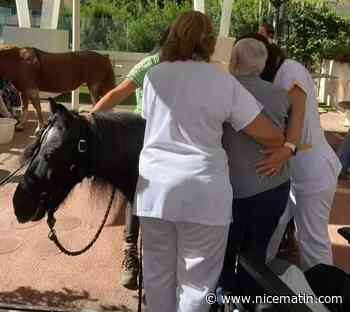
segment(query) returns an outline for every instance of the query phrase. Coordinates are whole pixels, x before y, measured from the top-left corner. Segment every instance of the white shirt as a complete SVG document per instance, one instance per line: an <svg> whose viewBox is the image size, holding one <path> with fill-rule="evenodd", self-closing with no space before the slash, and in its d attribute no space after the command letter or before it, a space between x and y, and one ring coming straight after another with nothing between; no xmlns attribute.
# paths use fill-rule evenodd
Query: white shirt
<svg viewBox="0 0 350 312"><path fill-rule="evenodd" d="M312 149L304 152L300 152L297 156L292 158L290 162L293 187L297 190L305 193L318 192L334 186L337 182L337 178L341 169L341 165L337 156L328 143L324 135L324 132L321 126L315 87L314 81L306 68L301 64L293 60L286 59L278 71L274 80L275 84L289 91L296 85L304 91L307 97L305 110L304 125L301 138L301 144L312 144Z"/></svg>
<svg viewBox="0 0 350 312"><path fill-rule="evenodd" d="M263 108L250 93L243 88L235 78L217 69L215 65L200 62L186 61L187 62L162 63L152 68L145 78L142 112L143 117L147 119L144 143L140 156L136 203L136 212L137 216L160 218L176 222L190 222L209 225L226 225L231 222L232 206L232 189L230 184L227 158L221 142L224 122L229 121L236 131L243 129L254 120Z"/></svg>

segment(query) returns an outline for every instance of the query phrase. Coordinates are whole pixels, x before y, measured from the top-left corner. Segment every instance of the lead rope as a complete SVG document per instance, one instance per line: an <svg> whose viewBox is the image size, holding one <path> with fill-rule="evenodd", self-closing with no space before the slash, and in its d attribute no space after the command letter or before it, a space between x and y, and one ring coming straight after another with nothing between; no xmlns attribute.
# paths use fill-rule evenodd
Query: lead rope
<svg viewBox="0 0 350 312"><path fill-rule="evenodd" d="M54 227L56 220L54 216L54 211L49 211L48 214L47 224L48 224L50 230L49 235L49 239L53 241L55 244L60 250L60 251L69 256L77 256L82 254L91 248L93 245L97 240L107 220L115 195L116 191L116 187L113 187L113 188L108 206L101 225L93 238L88 245L86 245L83 249L76 251L71 251L65 248L60 242L57 237Z"/></svg>
<svg viewBox="0 0 350 312"><path fill-rule="evenodd" d="M0 187L4 185L9 181L15 176L17 175L17 173L21 171L21 170L30 162L28 161L26 162L18 168L12 172L6 177L0 181Z"/></svg>

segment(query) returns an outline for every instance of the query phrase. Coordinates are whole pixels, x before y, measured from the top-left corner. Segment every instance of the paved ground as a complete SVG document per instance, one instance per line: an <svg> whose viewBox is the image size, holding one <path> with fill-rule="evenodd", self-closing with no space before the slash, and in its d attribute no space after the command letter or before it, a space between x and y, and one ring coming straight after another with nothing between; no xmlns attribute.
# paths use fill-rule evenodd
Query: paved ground
<svg viewBox="0 0 350 312"><path fill-rule="evenodd" d="M339 180L331 214L329 229L333 247L334 257L335 264L350 273L350 247L345 240L337 233L337 229L344 226L350 226L350 181ZM325 114L321 114L321 123L326 132L327 139L334 148L340 143L345 135L350 129L343 126L345 118L343 114L339 112L329 112Z"/></svg>
<svg viewBox="0 0 350 312"><path fill-rule="evenodd" d="M16 186L17 177L13 182L0 189L0 302L15 304L29 304L37 306L52 306L70 309L77 308L97 309L103 311L135 311L137 304L137 293L119 287L119 278L118 273L121 265L122 227L123 213L118 211L118 203L114 204L112 217L108 220L109 225L105 228L95 246L84 255L72 258L61 254L47 238L47 228L45 221L27 225L20 225L15 221L12 209L11 198ZM108 189L97 196L90 192L89 183L87 182L75 189L73 193L60 210L58 217L57 231L64 244L73 249L78 249L88 242L95 232L97 227L101 220L110 194ZM336 264L350 272L350 248L346 243L336 232L337 228L344 225L350 226L349 204L350 200L350 184L346 182L340 182L338 187L329 228L332 239ZM34 129L34 124L31 120L25 132L17 133L13 144L0 146L0 180L18 165L18 159L23 149L31 140L30 136ZM328 130L333 131L328 136L330 142L334 145L338 144L347 129L341 126L344 117L340 114L334 112L321 115L323 126Z"/></svg>
<svg viewBox="0 0 350 312"><path fill-rule="evenodd" d="M123 213L118 213L118 202L114 204L111 215L108 221L109 226L105 228L95 246L84 255L77 257L69 257L60 253L47 238L48 231L45 221L26 225L19 225L15 220L11 201L18 177L13 182L0 189L0 302L16 304L29 304L37 306L54 306L64 308L90 308L106 311L136 311L137 303L137 292L125 290L119 286L119 272L121 265L122 230ZM57 232L64 244L73 250L83 247L93 236L102 219L110 194L110 190L106 190L97 197L92 194L88 181L82 185L76 188L61 210L58 217ZM36 127L31 119L25 132L16 133L14 142L10 145L0 145L0 180L18 165L18 160L22 150L32 139L31 135Z"/></svg>

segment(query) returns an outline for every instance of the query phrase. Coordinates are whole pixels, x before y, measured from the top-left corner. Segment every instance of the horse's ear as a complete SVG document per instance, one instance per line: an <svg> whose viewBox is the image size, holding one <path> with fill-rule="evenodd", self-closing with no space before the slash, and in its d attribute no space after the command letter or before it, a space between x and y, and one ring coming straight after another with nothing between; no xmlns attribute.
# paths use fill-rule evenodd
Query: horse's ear
<svg viewBox="0 0 350 312"><path fill-rule="evenodd" d="M68 111L63 105L56 102L53 98L49 98L50 110L52 114L61 113L68 113Z"/></svg>
<svg viewBox="0 0 350 312"><path fill-rule="evenodd" d="M51 113L54 114L58 111L58 104L54 99L50 97L49 99L50 109Z"/></svg>

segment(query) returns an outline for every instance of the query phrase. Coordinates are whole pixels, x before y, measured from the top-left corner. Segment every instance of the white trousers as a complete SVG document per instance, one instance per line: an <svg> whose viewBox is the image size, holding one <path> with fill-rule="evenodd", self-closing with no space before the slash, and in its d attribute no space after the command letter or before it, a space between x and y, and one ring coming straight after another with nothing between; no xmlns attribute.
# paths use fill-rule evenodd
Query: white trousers
<svg viewBox="0 0 350 312"><path fill-rule="evenodd" d="M147 312L204 312L209 311L210 306L205 299L208 292L215 289L222 269L227 241L229 226L211 226L182 222L171 222L159 219L142 217L140 219L142 228L143 242L143 256L144 284L147 306Z"/></svg>
<svg viewBox="0 0 350 312"><path fill-rule="evenodd" d="M316 265L321 263L329 265L333 265L333 259L332 248L328 231L328 226L330 213L336 189L336 184L334 186L320 192L308 194L297 192L291 188L290 196L287 208L282 216L269 244L267 252L267 261L271 261L277 254L279 246L288 223L294 217L296 228L296 237L300 251L301 269L306 270Z"/></svg>

